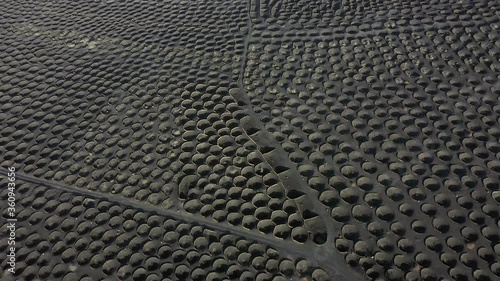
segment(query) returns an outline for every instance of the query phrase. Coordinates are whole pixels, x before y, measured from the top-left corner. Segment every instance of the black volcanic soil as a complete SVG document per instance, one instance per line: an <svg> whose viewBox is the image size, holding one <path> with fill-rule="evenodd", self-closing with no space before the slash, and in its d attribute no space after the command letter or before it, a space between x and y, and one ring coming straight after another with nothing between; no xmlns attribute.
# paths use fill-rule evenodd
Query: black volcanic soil
<svg viewBox="0 0 500 281"><path fill-rule="evenodd" d="M6 219L0 227L0 280L106 280L239 280L278 281L285 280L492 281L500 279L500 3L496 1L405 1L363 0L329 1L280 0L164 1L160 0L72 1L1 1L0 7L0 203L2 218L7 219L8 167L16 168L16 274L7 272L8 235Z"/></svg>

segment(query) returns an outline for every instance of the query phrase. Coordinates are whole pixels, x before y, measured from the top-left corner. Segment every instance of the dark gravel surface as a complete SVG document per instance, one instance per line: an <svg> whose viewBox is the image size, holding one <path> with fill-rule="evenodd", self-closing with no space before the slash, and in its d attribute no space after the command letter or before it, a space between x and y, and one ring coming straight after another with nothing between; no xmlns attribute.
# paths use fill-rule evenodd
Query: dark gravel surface
<svg viewBox="0 0 500 281"><path fill-rule="evenodd" d="M3 219L0 225L0 279L85 281L104 280L155 280L362 281L467 281L500 281L500 1L269 0L175 1L147 0L26 1L0 0L0 205ZM9 272L8 176L10 166L15 168L16 273Z"/></svg>

